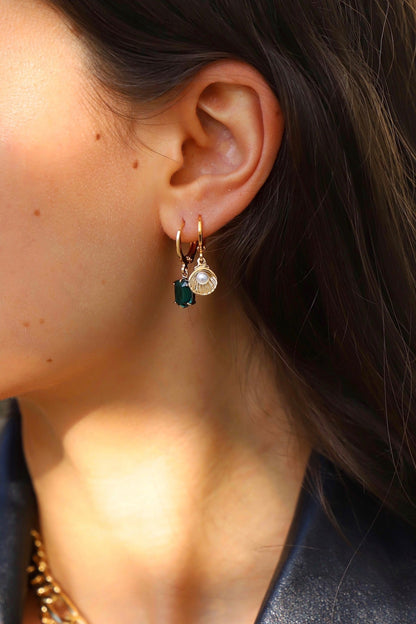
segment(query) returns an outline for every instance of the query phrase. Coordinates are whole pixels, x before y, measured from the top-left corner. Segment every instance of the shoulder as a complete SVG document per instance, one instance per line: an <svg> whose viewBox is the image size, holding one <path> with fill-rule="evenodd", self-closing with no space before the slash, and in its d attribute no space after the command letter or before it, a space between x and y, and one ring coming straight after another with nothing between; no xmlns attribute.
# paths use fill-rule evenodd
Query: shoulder
<svg viewBox="0 0 416 624"><path fill-rule="evenodd" d="M316 622L322 624L416 624L416 531L368 495L363 489L338 475L330 463L319 457L326 499L337 524L330 521L317 496L306 489L302 493L298 508L286 546L286 551L265 600L258 624L310 624Z"/></svg>

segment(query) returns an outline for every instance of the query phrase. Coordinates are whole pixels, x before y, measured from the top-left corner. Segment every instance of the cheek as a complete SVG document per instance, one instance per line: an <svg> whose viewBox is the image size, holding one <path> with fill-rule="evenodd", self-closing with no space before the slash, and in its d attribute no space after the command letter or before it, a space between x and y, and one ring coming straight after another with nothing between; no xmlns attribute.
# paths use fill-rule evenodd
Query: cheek
<svg viewBox="0 0 416 624"><path fill-rule="evenodd" d="M97 353L110 343L125 342L133 331L139 305L137 293L150 291L152 271L149 262L159 252L151 247L159 232L147 183L149 171L134 165L139 156L130 152L116 137L107 112L99 112L89 101L90 77L85 73L84 52L79 41L44 3L1 0L0 19L0 370L0 397L21 393L42 383L52 383L53 375L61 377L77 363ZM144 180L143 193L137 198L138 179Z"/></svg>
<svg viewBox="0 0 416 624"><path fill-rule="evenodd" d="M136 197L130 177L142 174L136 170L134 157L116 149L113 142L100 135L100 141L96 141L97 127L92 125L70 138L63 132L50 137L42 144L15 136L0 147L0 296L2 301L0 319L0 370L10 373L10 381L3 373L0 385L0 396L10 394L11 379L27 379L46 368L58 370L108 344L110 335L114 342L124 340L137 312L137 293L148 291L151 272L149 262L154 252L146 242L155 239L158 225L152 216L155 211L145 209L151 202L144 191L142 197Z"/></svg>

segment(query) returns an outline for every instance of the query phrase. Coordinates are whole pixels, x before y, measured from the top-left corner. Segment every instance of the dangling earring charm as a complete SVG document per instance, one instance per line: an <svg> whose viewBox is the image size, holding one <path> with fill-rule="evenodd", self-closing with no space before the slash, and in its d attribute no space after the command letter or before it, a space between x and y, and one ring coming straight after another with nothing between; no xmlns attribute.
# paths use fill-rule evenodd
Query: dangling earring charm
<svg viewBox="0 0 416 624"><path fill-rule="evenodd" d="M189 278L189 288L194 294L203 295L209 295L216 289L218 282L217 276L208 265L203 255L204 248L202 226L202 218L199 214L198 225L198 241L199 257L197 261L197 265Z"/></svg>
<svg viewBox="0 0 416 624"><path fill-rule="evenodd" d="M193 262L196 252L197 246L197 242L192 242L186 255L182 253L181 238L183 224L182 227L178 230L176 238L176 249L178 257L182 260L181 269L182 279L174 281L175 303L181 307L186 308L195 304L195 294L190 290L188 279L189 272L188 271L188 265Z"/></svg>

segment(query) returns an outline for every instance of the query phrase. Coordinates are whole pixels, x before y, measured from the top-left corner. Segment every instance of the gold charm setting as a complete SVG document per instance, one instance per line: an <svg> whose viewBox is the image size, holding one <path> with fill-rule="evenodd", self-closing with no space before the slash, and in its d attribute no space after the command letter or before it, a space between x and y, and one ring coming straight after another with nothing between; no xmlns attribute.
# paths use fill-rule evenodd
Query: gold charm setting
<svg viewBox="0 0 416 624"><path fill-rule="evenodd" d="M216 275L208 265L204 258L199 258L196 267L189 278L189 287L194 294L201 295L210 295L216 289L218 282Z"/></svg>
<svg viewBox="0 0 416 624"><path fill-rule="evenodd" d="M204 257L203 253L205 249L203 238L202 223L202 218L199 214L198 225L198 243L199 257L197 261L197 265L190 276L188 284L192 293L199 295L209 295L216 289L218 282L217 276L208 265Z"/></svg>

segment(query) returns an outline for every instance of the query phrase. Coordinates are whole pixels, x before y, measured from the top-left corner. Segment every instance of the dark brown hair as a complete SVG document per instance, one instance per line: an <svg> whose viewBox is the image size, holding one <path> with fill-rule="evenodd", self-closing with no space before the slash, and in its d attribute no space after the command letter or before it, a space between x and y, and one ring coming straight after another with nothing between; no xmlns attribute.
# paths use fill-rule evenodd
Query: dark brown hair
<svg viewBox="0 0 416 624"><path fill-rule="evenodd" d="M265 77L278 98L285 118L285 135L272 173L252 204L215 237L220 269L240 292L250 318L275 357L279 378L291 410L316 449L409 521L416 524L416 510L410 494L416 486L415 467L416 406L414 400L416 297L415 271L416 237L416 68L416 3L412 0L146 0L48 0L71 20L91 51L92 70L103 85L128 100L155 102L188 80L208 62L233 57L251 64Z"/></svg>

